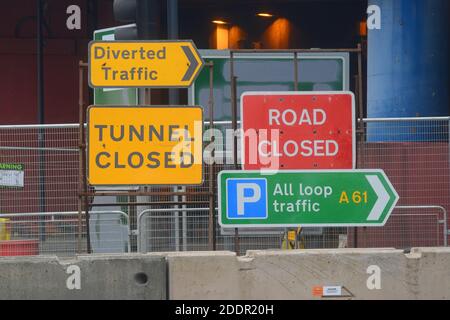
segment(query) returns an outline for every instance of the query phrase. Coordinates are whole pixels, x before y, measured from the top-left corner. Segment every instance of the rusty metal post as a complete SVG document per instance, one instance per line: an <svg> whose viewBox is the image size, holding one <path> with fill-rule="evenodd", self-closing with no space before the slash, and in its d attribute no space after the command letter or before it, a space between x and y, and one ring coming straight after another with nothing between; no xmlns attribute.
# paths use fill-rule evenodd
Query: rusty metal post
<svg viewBox="0 0 450 320"><path fill-rule="evenodd" d="M172 206L176 207L178 205L208 205L210 201L183 201L179 202L169 201L161 201L157 202L125 202L105 203L101 203L95 204L93 203L88 206L93 207L100 207L121 206ZM184 209L180 209L181 212Z"/></svg>
<svg viewBox="0 0 450 320"><path fill-rule="evenodd" d="M298 74L298 53L296 50L294 53L294 90L297 91L299 90L299 86L298 81L299 83Z"/></svg>
<svg viewBox="0 0 450 320"><path fill-rule="evenodd" d="M93 197L94 196L114 196L118 197L123 196L129 197L134 196L186 196L208 196L212 193L208 192L196 192L192 191L180 192L167 192L163 191L157 192L148 192L142 191L144 192L133 191L115 192L92 192L82 193L83 196ZM114 206L114 203L110 204Z"/></svg>
<svg viewBox="0 0 450 320"><path fill-rule="evenodd" d="M84 75L83 68L83 62L79 60L79 130L78 134L79 156L79 160L78 173L79 177L78 182L78 238L77 251L79 254L82 253L81 245L82 241L82 201L83 197L82 193L83 177L83 167L82 163L83 159L82 154L84 149L83 144L83 138L81 129L83 125L83 90L83 80Z"/></svg>
<svg viewBox="0 0 450 320"><path fill-rule="evenodd" d="M363 77L362 54L362 48L361 44L358 44L357 49L357 54L358 64L357 81L355 85L356 89L356 93L358 101L357 128L357 140L356 138L357 158L356 165L358 168L358 161L361 161L362 148L364 141L364 125L363 121L364 117L363 94ZM359 247L358 246L358 228L354 227L353 243L355 248Z"/></svg>
<svg viewBox="0 0 450 320"><path fill-rule="evenodd" d="M230 51L230 74L231 102L232 124L232 128L234 132L233 139L233 155L234 169L238 171L238 163L237 140L236 134L237 130L237 78L234 74L234 60L233 51ZM240 254L240 250L239 235L238 228L235 228L234 242L235 246L235 251L238 256Z"/></svg>
<svg viewBox="0 0 450 320"><path fill-rule="evenodd" d="M209 221L208 238L209 246L210 250L216 250L216 234L215 211L215 180L214 182L215 172L214 167L215 163L214 158L215 154L213 149L211 156L213 161L210 161L209 168ZM210 89L208 105L209 109L209 129L212 135L213 134L214 126L214 106L213 77L214 65L211 61L208 65L209 69L209 83ZM211 136L210 143L214 143L214 136Z"/></svg>
<svg viewBox="0 0 450 320"><path fill-rule="evenodd" d="M355 105L355 110L354 110L356 117L355 122L356 133L355 131L356 139L356 158L355 160L356 168L360 168L358 163L360 159L360 146L359 148L360 140L360 136L359 129L360 131L359 118L359 106ZM358 74L354 75L355 85L354 91L355 97L355 98L358 101L355 103L359 104L359 84L358 86L359 78L359 71ZM358 228L354 226L353 231L353 247L357 248L358 236Z"/></svg>
<svg viewBox="0 0 450 320"><path fill-rule="evenodd" d="M91 247L90 234L90 228L89 221L90 223L89 204L89 199L88 197L84 197L85 214L86 234L86 238L87 252L88 254L92 253ZM84 146L83 151L83 167L84 165L83 172L83 188L86 193L88 188L87 181L87 167L86 150L86 146ZM84 126L83 124L83 137L85 140Z"/></svg>
<svg viewBox="0 0 450 320"><path fill-rule="evenodd" d="M79 86L80 84L79 95L79 148L80 152L79 157L80 162L79 165L79 179L81 192L79 194L79 216L78 220L79 226L79 250L81 250L81 215L83 200L84 200L85 221L86 225L86 231L87 253L91 253L90 235L89 220L89 199L87 195L88 189L87 183L86 146L85 140L84 113L84 98L83 94L84 78L84 73L83 68L88 67L87 63L79 62L80 73Z"/></svg>
<svg viewBox="0 0 450 320"><path fill-rule="evenodd" d="M364 109L363 88L363 76L362 55L362 48L361 44L358 44L358 96L359 118L360 119L359 124L360 134L364 134L364 125L363 121L364 117Z"/></svg>
<svg viewBox="0 0 450 320"><path fill-rule="evenodd" d="M233 53L239 52L237 53L296 53L294 52L303 53L332 53L339 52L352 53L356 53L360 50L357 48L348 48L322 49L318 48L320 49L237 49L233 50L232 49Z"/></svg>

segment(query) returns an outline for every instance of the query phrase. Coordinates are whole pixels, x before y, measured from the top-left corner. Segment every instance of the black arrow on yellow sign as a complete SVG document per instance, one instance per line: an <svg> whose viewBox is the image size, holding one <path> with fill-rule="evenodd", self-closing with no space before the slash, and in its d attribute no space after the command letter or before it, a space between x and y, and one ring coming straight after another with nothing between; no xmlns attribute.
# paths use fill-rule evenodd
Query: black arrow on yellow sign
<svg viewBox="0 0 450 320"><path fill-rule="evenodd" d="M187 71L182 79L182 81L189 81L192 77L193 76L196 69L199 64L197 61L197 60L194 55L189 46L182 46L182 49L186 55L189 61L188 66L189 66Z"/></svg>

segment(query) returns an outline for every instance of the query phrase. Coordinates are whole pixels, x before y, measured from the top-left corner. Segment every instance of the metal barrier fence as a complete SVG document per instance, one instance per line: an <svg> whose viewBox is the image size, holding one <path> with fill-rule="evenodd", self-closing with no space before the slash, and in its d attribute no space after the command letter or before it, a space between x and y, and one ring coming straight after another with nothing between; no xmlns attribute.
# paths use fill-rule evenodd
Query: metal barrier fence
<svg viewBox="0 0 450 320"><path fill-rule="evenodd" d="M51 212L77 211L78 171L78 124L66 124L62 125L21 125L0 126L0 163L12 163L24 165L24 187L2 188L0 192L0 214L10 213Z"/></svg>
<svg viewBox="0 0 450 320"><path fill-rule="evenodd" d="M208 250L208 208L189 208L184 210L176 209L161 209L145 210L140 213L137 224L138 244L138 252L195 251ZM374 247L373 242L382 247L407 248L421 246L437 247L442 246L447 246L447 237L444 236L447 229L447 211L441 206L398 206L394 211L384 228L361 228L358 248ZM296 234L296 248L310 249L348 247L347 228L305 228ZM247 250L288 248L283 244L286 240L287 235L285 229L272 229L268 228L263 230L240 229L240 253L244 255ZM216 228L220 230L216 236L217 250L234 250L234 230L223 230L217 223Z"/></svg>
<svg viewBox="0 0 450 320"><path fill-rule="evenodd" d="M197 251L208 250L208 218L209 208L187 208L185 209L150 209L142 211L138 217L138 252L144 252L185 251ZM284 234L284 230L273 230L253 231L240 229L240 253L243 254L248 250L263 249L275 249L280 248L282 240ZM234 230L227 232L221 229L217 221L217 213L216 215L216 230L218 231L216 235L217 250L225 250L234 251Z"/></svg>
<svg viewBox="0 0 450 320"><path fill-rule="evenodd" d="M47 255L70 256L86 251L86 225L82 219L82 234L78 233L78 212L67 212L27 213L5 214L1 215L4 227L4 231L8 236L6 241L0 241L0 256L27 255ZM91 214L90 225L91 244L95 253L117 253L130 252L128 215L120 211L96 211Z"/></svg>
<svg viewBox="0 0 450 320"><path fill-rule="evenodd" d="M305 228L297 235L299 246L306 248L331 248L340 246L359 247L383 247L444 246L448 238L445 214L450 208L449 129L449 117L433 118L381 119L364 119L364 134L358 134L357 168L379 168L385 171L400 196L398 206L384 228ZM44 235L48 238L60 239L45 247L45 243L40 243L39 254L55 253L61 255L71 255L76 253L76 231L69 228L53 228L50 236L51 224L43 213L77 212L78 190L78 125L62 125L0 126L0 163L22 164L24 168L24 187L0 188L0 218L6 218L12 214L24 213L28 214L39 213L33 217L34 238ZM204 165L204 184L199 187L145 187L149 191L189 191L189 195L161 196L137 196L133 199L110 198L111 202L201 202L201 205L160 205L156 206L118 207L128 218L131 237L128 243L131 250L150 251L208 250L208 196L195 193L208 191L210 165ZM240 230L239 238L240 252L250 249L281 248L285 240L285 230L265 230L261 234L248 230ZM235 250L234 230L221 231L217 224L217 249ZM228 138L224 134L224 140L216 140L216 156L231 160L232 152L223 150ZM214 178L220 170L233 168L232 161L214 165ZM215 128L222 132L232 127L229 121L215 122ZM94 227L90 234L108 232ZM118 210L112 207L102 207L102 210ZM94 220L99 218L92 211ZM210 153L205 151L206 160ZM108 251L108 244L102 249ZM63 243L58 248L57 241ZM205 147L209 142L206 138Z"/></svg>
<svg viewBox="0 0 450 320"><path fill-rule="evenodd" d="M379 168L384 170L400 197L397 206L441 206L448 212L450 208L449 127L449 116L436 118L364 119L365 130L364 135L360 137L357 147L358 160L357 168ZM431 218L430 214L440 213L439 209L422 208L417 209L395 209L394 214L399 218L392 218L384 228L359 228L349 230L348 236L349 246L382 247L386 246L397 247L424 246L435 245L438 238L441 245L445 243L443 239L448 237L448 231L440 233L431 230L440 230L438 220L442 219ZM414 213L414 217L402 216ZM414 237L406 237L406 234L414 234Z"/></svg>
<svg viewBox="0 0 450 320"><path fill-rule="evenodd" d="M447 211L444 207L438 206L397 206L386 224L383 228L364 228L360 231L358 243L358 247L363 248L378 246L383 247L409 248L414 247L433 247L448 246L447 230L448 218Z"/></svg>

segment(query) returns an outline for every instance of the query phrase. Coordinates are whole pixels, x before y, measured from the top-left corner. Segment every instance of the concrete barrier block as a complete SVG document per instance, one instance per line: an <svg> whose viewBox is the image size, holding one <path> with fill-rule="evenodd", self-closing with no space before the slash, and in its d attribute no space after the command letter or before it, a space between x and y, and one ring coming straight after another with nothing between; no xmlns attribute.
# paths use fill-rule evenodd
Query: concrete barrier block
<svg viewBox="0 0 450 320"><path fill-rule="evenodd" d="M166 264L164 256L126 255L108 255L96 256L79 256L73 259L60 260L56 257L32 257L0 258L0 299L166 299L167 291L166 284Z"/></svg>
<svg viewBox="0 0 450 320"><path fill-rule="evenodd" d="M272 299L276 300L299 299L450 299L450 248L414 248L409 252L392 249L288 250L249 251L246 256L238 257L232 252L194 252L79 256L73 259L59 259L55 257L0 257L0 299L195 299L235 299L239 300ZM318 294L317 288L334 287L342 289L341 295L333 297Z"/></svg>
<svg viewBox="0 0 450 320"><path fill-rule="evenodd" d="M226 252L203 252L168 254L170 299L240 299L244 300L265 299L283 300L294 299L385 299L393 300L402 299L448 299L450 295L450 249L442 248L417 248L406 254L403 250L389 249L356 249L300 250L284 251L278 250L248 251L246 256L236 257L234 253ZM315 288L336 287L343 289L341 295L333 297L317 295Z"/></svg>
<svg viewBox="0 0 450 320"><path fill-rule="evenodd" d="M422 299L427 300L431 299L436 300L450 300L450 248L413 248L410 255L414 255L416 258L416 273L411 273L409 279L410 284L414 289L417 299Z"/></svg>
<svg viewBox="0 0 450 320"><path fill-rule="evenodd" d="M240 292L239 275L239 268L235 253L218 251L216 252L194 252L170 253L167 255L169 279L169 299L237 299L241 296Z"/></svg>
<svg viewBox="0 0 450 320"><path fill-rule="evenodd" d="M241 259L241 269L247 272L241 272L241 285L244 299L323 299L323 297L313 295L313 289L317 287L331 287L336 286L342 288L342 295L332 299L408 299L414 296L406 282L407 278L406 269L408 261L401 250L386 249L382 250L360 249L341 249L339 250L307 250L279 251L249 251L246 257ZM369 279L372 275L373 269L380 270L380 290L375 287L376 283L367 285Z"/></svg>

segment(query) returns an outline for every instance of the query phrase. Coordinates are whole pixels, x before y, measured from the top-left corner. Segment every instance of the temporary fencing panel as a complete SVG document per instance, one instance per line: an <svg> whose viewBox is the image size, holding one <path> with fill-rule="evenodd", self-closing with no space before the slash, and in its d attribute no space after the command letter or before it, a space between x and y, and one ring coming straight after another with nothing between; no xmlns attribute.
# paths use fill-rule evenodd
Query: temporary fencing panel
<svg viewBox="0 0 450 320"><path fill-rule="evenodd" d="M379 247L446 246L448 238L448 218L447 213L450 208L449 141L449 118L386 119L364 119L364 135L359 135L357 150L357 168L383 169L401 198L385 227L367 228L303 228L296 235L300 248ZM86 251L86 227L83 215L81 228L78 213L79 152L78 145L78 125L67 124L63 125L0 126L0 164L18 164L23 166L23 186L0 186L0 242L15 241L37 241L37 247L33 242L29 243L32 253L26 250L21 253L71 255ZM227 129L231 128L231 121L215 122L215 166L208 165L211 155L210 133L207 122L204 132L204 177L202 186L146 187L139 189L154 192L186 191L184 195L138 196L122 199L111 197L118 202L138 202L138 207L120 206L121 213L112 212L114 203L109 207L96 208L91 217L90 226L93 252L120 252L140 250L144 252L163 251L209 250L208 240L209 190L209 179L213 175L215 184L219 170L233 169L231 137ZM237 239L233 229L222 232L216 220L216 250L235 250L237 244L241 253L251 249L265 249L282 248L286 230L278 229L255 231L239 229ZM157 202L169 202L175 204L141 205Z"/></svg>

